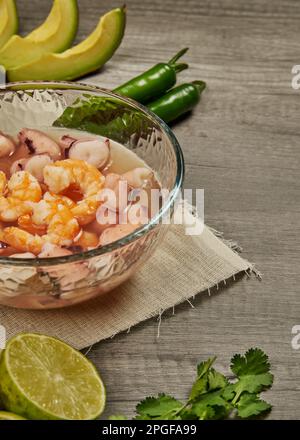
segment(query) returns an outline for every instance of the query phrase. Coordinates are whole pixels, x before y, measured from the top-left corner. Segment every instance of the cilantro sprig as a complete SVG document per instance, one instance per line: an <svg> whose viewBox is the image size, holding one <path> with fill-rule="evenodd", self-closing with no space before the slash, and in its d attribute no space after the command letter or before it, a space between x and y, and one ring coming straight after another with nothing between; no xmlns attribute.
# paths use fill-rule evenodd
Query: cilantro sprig
<svg viewBox="0 0 300 440"><path fill-rule="evenodd" d="M197 376L186 402L182 402L171 396L164 394L160 394L156 397L148 397L137 405L135 420L213 420L237 417L242 419L260 416L271 410L271 405L260 398L260 393L270 388L273 382L273 376L270 372L270 366L267 355L259 348L252 348L243 355L236 354L231 360L231 370L235 378L230 380L213 368L216 358L212 358L200 363L197 367ZM112 416L110 420L123 420L127 417L122 416Z"/></svg>

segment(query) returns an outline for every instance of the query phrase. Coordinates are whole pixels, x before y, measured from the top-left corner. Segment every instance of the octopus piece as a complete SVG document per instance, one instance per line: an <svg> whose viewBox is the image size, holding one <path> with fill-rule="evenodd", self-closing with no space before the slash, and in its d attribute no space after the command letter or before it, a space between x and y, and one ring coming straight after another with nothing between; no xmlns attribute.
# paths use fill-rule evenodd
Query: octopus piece
<svg viewBox="0 0 300 440"><path fill-rule="evenodd" d="M24 171L26 163L27 163L28 159L22 158L24 159L19 159L14 162L13 163L10 169L10 175L12 175L20 171Z"/></svg>
<svg viewBox="0 0 300 440"><path fill-rule="evenodd" d="M136 168L122 175L122 179L126 180L127 181L129 186L133 188L142 188L151 183L154 177L154 173L151 169L144 167L145 168L141 167L142 168Z"/></svg>
<svg viewBox="0 0 300 440"><path fill-rule="evenodd" d="M45 154L49 156L54 160L60 159L61 155L61 150L59 146L52 138L48 136L44 133L38 130L25 128L20 131L18 136L21 143L26 146L30 154L34 154L41 155Z"/></svg>
<svg viewBox="0 0 300 440"><path fill-rule="evenodd" d="M36 178L39 182L43 182L44 178L43 173L45 166L50 164L54 161L48 155L44 154L40 155L36 155L27 160L24 165L24 170L27 171Z"/></svg>
<svg viewBox="0 0 300 440"><path fill-rule="evenodd" d="M91 165L95 166L96 168L101 170L106 167L110 159L110 140L103 141L95 139L83 139L72 143L67 156L71 159L82 160L86 162Z"/></svg>

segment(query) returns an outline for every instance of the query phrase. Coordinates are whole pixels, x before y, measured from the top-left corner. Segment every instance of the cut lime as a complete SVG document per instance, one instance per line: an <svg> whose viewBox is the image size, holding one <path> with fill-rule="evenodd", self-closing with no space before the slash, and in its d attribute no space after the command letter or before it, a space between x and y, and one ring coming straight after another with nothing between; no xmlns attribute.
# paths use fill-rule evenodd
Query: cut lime
<svg viewBox="0 0 300 440"><path fill-rule="evenodd" d="M82 354L60 340L46 336L34 334L21 334L11 339L7 344L0 361L0 398L7 410L21 415L29 419L38 420L88 420L95 419L103 412L105 404L105 389L102 381L92 363L85 358Z"/></svg>
<svg viewBox="0 0 300 440"><path fill-rule="evenodd" d="M12 413L3 411L0 411L0 421L9 420L26 420L26 419L22 417Z"/></svg>

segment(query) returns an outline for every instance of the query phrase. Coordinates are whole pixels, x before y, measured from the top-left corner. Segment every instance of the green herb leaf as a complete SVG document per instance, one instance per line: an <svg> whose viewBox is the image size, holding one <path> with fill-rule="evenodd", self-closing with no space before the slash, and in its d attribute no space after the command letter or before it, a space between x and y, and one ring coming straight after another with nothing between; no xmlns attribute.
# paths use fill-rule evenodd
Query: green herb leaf
<svg viewBox="0 0 300 440"><path fill-rule="evenodd" d="M222 391L218 390L220 391L210 392L201 396L197 402L192 405L192 412L196 415L198 419L203 420L207 420L221 418L225 418L229 413L232 407L222 396Z"/></svg>
<svg viewBox="0 0 300 440"><path fill-rule="evenodd" d="M222 374L216 371L215 369L211 368L211 369L208 374L208 387L210 391L211 391L224 388L225 387L228 385L228 379Z"/></svg>
<svg viewBox="0 0 300 440"><path fill-rule="evenodd" d="M238 377L249 375L255 375L267 373L270 371L270 366L267 355L259 348L251 349L246 352L245 356L237 354L231 359L231 369L234 374Z"/></svg>
<svg viewBox="0 0 300 440"><path fill-rule="evenodd" d="M270 411L272 407L270 404L260 399L257 395L253 394L244 393L239 400L237 407L237 412L239 417L243 418L247 418L259 415L267 411Z"/></svg>
<svg viewBox="0 0 300 440"><path fill-rule="evenodd" d="M271 386L273 382L273 375L269 372L270 366L267 355L261 350L256 348L257 349L250 349L244 356L236 355L232 358L231 364L231 368L234 374L235 373L239 380L228 388L225 392L224 396L228 399L230 393L234 393L235 395L232 401L234 405L238 400L242 393L247 392L256 394Z"/></svg>
<svg viewBox="0 0 300 440"><path fill-rule="evenodd" d="M174 398L165 394L161 394L157 397L149 397L137 405L136 411L139 417L138 418L143 420L152 419L156 419L164 417L164 420L174 420L177 411L179 411L184 406L181 402Z"/></svg>
<svg viewBox="0 0 300 440"><path fill-rule="evenodd" d="M209 376L209 371L216 358L211 358L204 362L201 362L197 367L197 378L192 388L189 398L190 400L194 400L195 399L202 394L206 393L208 390L209 385L209 381L208 374Z"/></svg>
<svg viewBox="0 0 300 440"><path fill-rule="evenodd" d="M138 404L136 410L137 414L136 419L141 420L208 420L225 419L237 415L241 418L247 418L257 416L271 409L271 405L260 398L257 394L273 385L273 376L270 372L270 365L267 356L261 349L251 349L244 355L235 355L231 361L231 368L236 378L234 382L230 381L221 373L212 368L216 358L211 358L197 366L197 377L186 403L184 404L171 396L161 394L157 397L149 397ZM120 420L124 420L124 416L115 416Z"/></svg>

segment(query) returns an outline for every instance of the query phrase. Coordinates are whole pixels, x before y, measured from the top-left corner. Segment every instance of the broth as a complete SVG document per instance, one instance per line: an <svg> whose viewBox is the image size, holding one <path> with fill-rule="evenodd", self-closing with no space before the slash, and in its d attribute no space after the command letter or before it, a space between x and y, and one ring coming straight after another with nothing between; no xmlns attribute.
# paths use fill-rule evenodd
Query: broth
<svg viewBox="0 0 300 440"><path fill-rule="evenodd" d="M37 258L61 256L92 249L109 244L129 234L147 222L156 211L151 204L150 194L152 189L160 189L160 185L153 171L134 153L117 142L76 130L54 129L47 128L40 131L29 129L22 129L19 135L10 139L2 133L0 145L0 168L5 182L0 204L1 236L0 256ZM13 138L16 150L3 156L1 148L7 148Z"/></svg>

